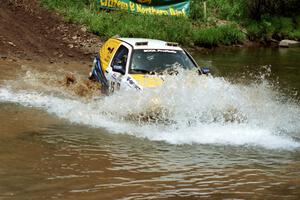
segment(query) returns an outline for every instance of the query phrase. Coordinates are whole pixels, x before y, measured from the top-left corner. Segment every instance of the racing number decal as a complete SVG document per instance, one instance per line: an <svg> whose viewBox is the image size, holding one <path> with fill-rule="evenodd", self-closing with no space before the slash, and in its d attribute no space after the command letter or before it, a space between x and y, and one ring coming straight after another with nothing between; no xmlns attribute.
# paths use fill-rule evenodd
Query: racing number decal
<svg viewBox="0 0 300 200"><path fill-rule="evenodd" d="M112 92L116 91L120 89L120 83L119 82L111 81L111 92L114 93Z"/></svg>

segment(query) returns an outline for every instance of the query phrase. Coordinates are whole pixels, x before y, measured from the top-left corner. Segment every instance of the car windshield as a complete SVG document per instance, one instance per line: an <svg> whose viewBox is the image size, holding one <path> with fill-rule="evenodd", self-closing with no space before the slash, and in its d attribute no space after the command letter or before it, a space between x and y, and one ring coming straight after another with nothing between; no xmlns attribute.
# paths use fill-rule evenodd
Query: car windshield
<svg viewBox="0 0 300 200"><path fill-rule="evenodd" d="M129 73L133 74L148 73L163 73L163 72L177 68L190 69L196 68L197 67L194 63L190 58L191 57L187 56L185 52L181 50L172 50L150 49L140 49L138 50L134 50L133 53L130 66Z"/></svg>

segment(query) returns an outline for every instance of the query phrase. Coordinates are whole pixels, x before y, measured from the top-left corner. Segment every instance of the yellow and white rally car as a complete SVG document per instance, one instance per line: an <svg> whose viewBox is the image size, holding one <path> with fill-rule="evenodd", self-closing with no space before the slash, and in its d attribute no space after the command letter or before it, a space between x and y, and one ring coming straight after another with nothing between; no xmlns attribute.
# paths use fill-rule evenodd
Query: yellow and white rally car
<svg viewBox="0 0 300 200"><path fill-rule="evenodd" d="M111 38L107 41L106 41L100 50L98 55L94 60L91 72L90 73L90 79L100 82L102 86L102 91L107 93L114 92L115 90L132 88L138 90L142 90L145 88L153 88L162 85L163 81L162 74L168 73L169 74L174 74L174 67L191 70L196 68L199 72L200 75L209 73L209 68L199 68L197 64L188 52L181 48L177 43L167 42L159 40L139 38Z"/></svg>

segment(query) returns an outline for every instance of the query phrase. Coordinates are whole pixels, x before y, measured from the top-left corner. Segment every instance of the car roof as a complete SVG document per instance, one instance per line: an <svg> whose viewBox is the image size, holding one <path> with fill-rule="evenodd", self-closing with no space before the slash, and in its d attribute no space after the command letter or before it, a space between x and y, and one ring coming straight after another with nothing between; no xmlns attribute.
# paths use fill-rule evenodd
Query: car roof
<svg viewBox="0 0 300 200"><path fill-rule="evenodd" d="M117 38L121 41L125 42L129 44L134 48L132 49L160 49L177 50L182 50L177 43L168 42L160 40L155 39L139 38Z"/></svg>

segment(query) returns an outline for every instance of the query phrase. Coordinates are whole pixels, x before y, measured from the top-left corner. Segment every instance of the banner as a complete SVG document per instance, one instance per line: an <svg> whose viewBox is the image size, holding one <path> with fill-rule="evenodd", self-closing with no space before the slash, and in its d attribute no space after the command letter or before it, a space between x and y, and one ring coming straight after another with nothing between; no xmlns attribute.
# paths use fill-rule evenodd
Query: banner
<svg viewBox="0 0 300 200"><path fill-rule="evenodd" d="M119 9L126 10L130 12L145 14L165 15L178 16L186 16L189 14L190 4L190 0L99 0L100 6L100 8L105 9L112 9L110 10Z"/></svg>

